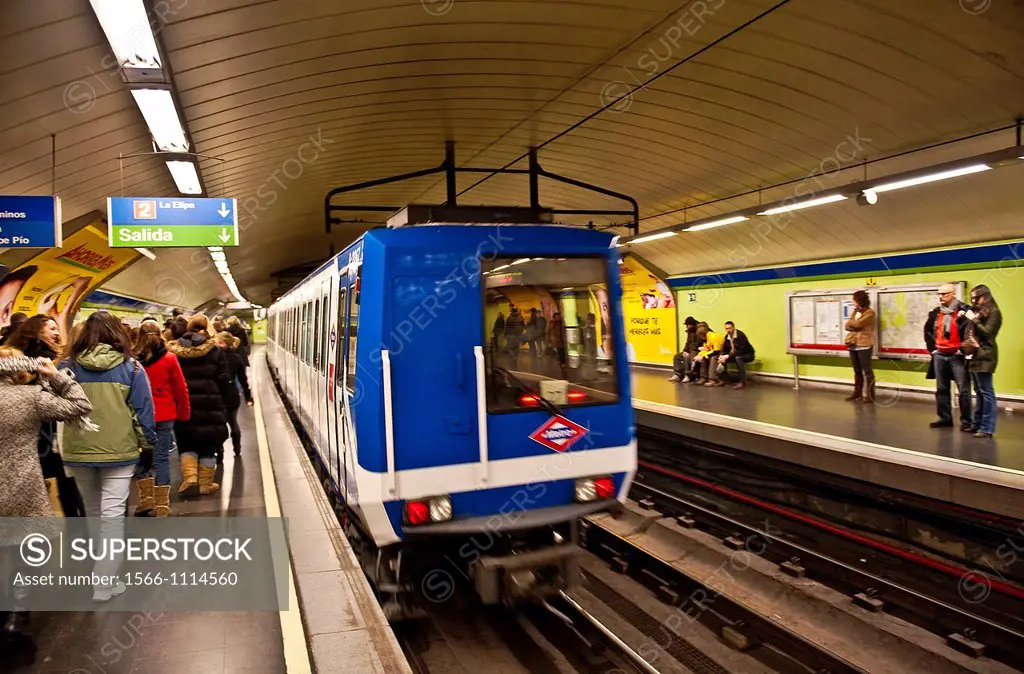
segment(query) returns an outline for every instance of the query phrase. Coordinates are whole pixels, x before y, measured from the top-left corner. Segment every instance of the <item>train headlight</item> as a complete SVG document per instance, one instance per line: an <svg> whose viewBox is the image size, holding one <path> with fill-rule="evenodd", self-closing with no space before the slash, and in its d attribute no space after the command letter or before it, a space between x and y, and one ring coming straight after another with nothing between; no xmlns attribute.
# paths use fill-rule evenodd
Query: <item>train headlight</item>
<svg viewBox="0 0 1024 674"><path fill-rule="evenodd" d="M576 479L575 484L575 499L579 502L586 502L601 499L613 498L615 494L614 482L612 478L608 476L585 478Z"/></svg>
<svg viewBox="0 0 1024 674"><path fill-rule="evenodd" d="M453 511L451 501L448 496L433 497L429 501L429 514L431 522L443 522L451 519Z"/></svg>
<svg viewBox="0 0 1024 674"><path fill-rule="evenodd" d="M596 492L593 479L589 478L583 478L575 480L575 497L577 501L582 502L592 501L596 499Z"/></svg>
<svg viewBox="0 0 1024 674"><path fill-rule="evenodd" d="M432 522L436 523L447 521L452 518L453 510L450 497L443 495L424 499L410 500L405 503L404 510L404 519L407 524L416 526Z"/></svg>

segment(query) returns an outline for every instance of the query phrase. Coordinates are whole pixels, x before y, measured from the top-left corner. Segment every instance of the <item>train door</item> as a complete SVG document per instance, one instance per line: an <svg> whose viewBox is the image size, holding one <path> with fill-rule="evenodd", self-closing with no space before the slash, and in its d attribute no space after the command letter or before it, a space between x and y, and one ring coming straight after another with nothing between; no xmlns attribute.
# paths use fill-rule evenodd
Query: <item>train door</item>
<svg viewBox="0 0 1024 674"><path fill-rule="evenodd" d="M329 415L334 423L329 427L330 433L329 441L332 446L332 455L336 462L332 469L336 471L337 481L343 497L347 499L347 482L345 478L344 433L345 424L343 403L345 374L344 347L345 343L348 289L343 286L347 279L339 278L337 299L331 332L331 340L333 364L329 373L327 385L330 392Z"/></svg>
<svg viewBox="0 0 1024 674"><path fill-rule="evenodd" d="M309 390L308 375L309 333L310 329L309 320L309 302L303 301L301 305L301 322L299 336L300 357L298 363L298 391L297 398L299 402L300 415L307 430L309 423Z"/></svg>
<svg viewBox="0 0 1024 674"><path fill-rule="evenodd" d="M323 386L321 381L322 357L322 343L325 338L321 331L321 298L319 293L312 299L312 306L310 370L310 392L311 396L310 413L310 421L313 431L311 435L317 448L323 457L325 450L323 442Z"/></svg>
<svg viewBox="0 0 1024 674"><path fill-rule="evenodd" d="M449 275L400 276L393 279L390 295L390 342L391 380L395 469L400 470L476 462L480 461L480 449L476 432L476 395L474 346L478 344L481 310L478 288L463 287L464 279L455 279Z"/></svg>
<svg viewBox="0 0 1024 674"><path fill-rule="evenodd" d="M328 473L332 472L334 463L329 441L330 433L330 417L329 406L331 397L328 388L328 369L330 357L330 344L331 340L329 323L330 307L331 279L329 275L320 283L320 313L317 327L320 337L318 348L318 354L319 366L317 370L318 410L319 423L318 428L319 445L322 457L328 467Z"/></svg>

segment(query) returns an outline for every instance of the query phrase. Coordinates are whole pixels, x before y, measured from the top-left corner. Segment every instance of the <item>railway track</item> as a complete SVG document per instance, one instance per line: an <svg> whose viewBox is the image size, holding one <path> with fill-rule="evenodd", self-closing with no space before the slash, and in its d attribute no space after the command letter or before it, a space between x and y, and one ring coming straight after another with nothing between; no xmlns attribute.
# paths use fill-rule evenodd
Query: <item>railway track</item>
<svg viewBox="0 0 1024 674"><path fill-rule="evenodd" d="M741 518L720 513L708 499L688 498L676 493L672 483L674 471L642 461L631 495L641 507L653 509L668 517L674 517L681 526L710 533L733 549L751 548L750 541L761 541L755 546L762 556L790 575L809 578L849 596L854 603L869 611L893 615L940 636L950 648L974 658L986 657L1020 668L1024 649L1024 634L1019 629L1019 612L1008 612L1014 597L1001 596L980 607L983 611L970 611L957 591L958 578L950 578L947 568L937 564L941 570L916 567L907 559L879 552L879 547L871 548L872 538L860 536L845 536L833 527L816 528L812 537L806 530L808 526L803 516L788 520L776 509L760 510L749 500L730 514L742 511L749 516ZM810 540L816 541L814 548L805 543ZM720 489L717 496L729 491Z"/></svg>

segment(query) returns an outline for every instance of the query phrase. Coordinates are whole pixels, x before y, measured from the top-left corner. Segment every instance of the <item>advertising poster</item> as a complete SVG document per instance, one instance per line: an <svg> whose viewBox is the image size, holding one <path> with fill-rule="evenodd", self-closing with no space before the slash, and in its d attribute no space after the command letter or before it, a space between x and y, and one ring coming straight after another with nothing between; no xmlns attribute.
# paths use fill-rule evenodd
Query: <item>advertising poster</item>
<svg viewBox="0 0 1024 674"><path fill-rule="evenodd" d="M106 232L90 224L64 240L64 247L60 249L49 249L15 269L0 282L0 327L8 325L12 314L19 312L32 316L40 313L55 317L65 336L70 329L72 318L83 299L94 289L142 256L133 249L112 249L108 247Z"/></svg>
<svg viewBox="0 0 1024 674"><path fill-rule="evenodd" d="M663 364L671 364L677 349L677 311L673 294L667 284L632 255L627 255L620 266L623 297L623 310L630 361Z"/></svg>

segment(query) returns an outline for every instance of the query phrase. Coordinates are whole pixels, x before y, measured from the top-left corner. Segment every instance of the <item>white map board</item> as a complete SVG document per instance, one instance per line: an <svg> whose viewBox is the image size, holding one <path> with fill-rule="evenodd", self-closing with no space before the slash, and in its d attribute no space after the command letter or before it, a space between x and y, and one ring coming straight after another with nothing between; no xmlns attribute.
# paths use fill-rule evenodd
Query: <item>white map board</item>
<svg viewBox="0 0 1024 674"><path fill-rule="evenodd" d="M847 351L845 344L845 323L853 311L855 305L852 300L852 294L857 289L839 289L826 291L805 291L787 294L787 303L789 343L788 353L808 355L846 355Z"/></svg>
<svg viewBox="0 0 1024 674"><path fill-rule="evenodd" d="M878 353L880 357L915 360L928 360L930 356L926 348L924 338L924 328L929 312L938 305L937 293L940 283L906 286L894 286L877 289L876 312L879 318ZM964 297L965 283L956 283L958 300Z"/></svg>

